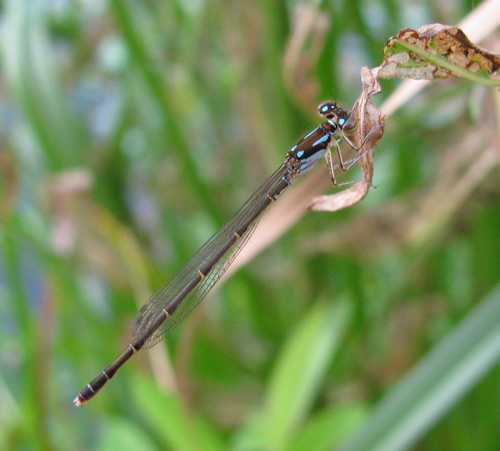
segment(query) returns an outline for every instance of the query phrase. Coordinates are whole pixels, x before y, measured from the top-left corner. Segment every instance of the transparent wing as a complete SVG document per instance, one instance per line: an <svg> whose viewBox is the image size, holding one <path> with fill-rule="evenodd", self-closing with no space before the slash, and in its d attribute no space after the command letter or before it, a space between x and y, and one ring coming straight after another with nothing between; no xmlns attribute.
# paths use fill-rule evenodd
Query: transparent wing
<svg viewBox="0 0 500 451"><path fill-rule="evenodd" d="M132 333L135 338L145 338L144 348L150 348L163 339L166 333L172 329L180 322L196 307L225 272L245 245L255 229L261 214L270 202L271 198L275 199L289 184L289 169L283 164L276 172L272 174L221 229L209 239L191 259L178 271L143 305L134 321ZM154 330L159 315L164 315L163 310L174 311L161 326ZM200 279L200 271L205 275L186 297L182 297L182 293L193 284L193 280Z"/></svg>

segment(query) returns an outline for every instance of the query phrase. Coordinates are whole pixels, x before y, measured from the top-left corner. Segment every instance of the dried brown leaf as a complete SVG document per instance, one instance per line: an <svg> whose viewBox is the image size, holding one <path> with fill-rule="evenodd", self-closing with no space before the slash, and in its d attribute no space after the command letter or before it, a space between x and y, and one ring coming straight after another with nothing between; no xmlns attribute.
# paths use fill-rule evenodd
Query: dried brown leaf
<svg viewBox="0 0 500 451"><path fill-rule="evenodd" d="M384 131L384 117L370 99L381 91L376 69L369 69L365 67L361 71L362 79L362 90L361 94L355 103L351 112L351 117L343 129L353 143L360 148L360 164L362 171L362 180L356 183L349 188L332 195L318 196L313 198L309 206L314 211L335 211L349 207L361 201L367 194L372 183L373 175L373 153L375 145L382 138Z"/></svg>
<svg viewBox="0 0 500 451"><path fill-rule="evenodd" d="M472 43L460 28L441 24L432 24L421 27L417 30L409 28L402 29L397 36L389 39L386 44L384 50L385 57L381 65L379 76L383 78L408 78L416 80L431 80L447 78L451 76L459 76L477 81L499 83L500 57Z"/></svg>

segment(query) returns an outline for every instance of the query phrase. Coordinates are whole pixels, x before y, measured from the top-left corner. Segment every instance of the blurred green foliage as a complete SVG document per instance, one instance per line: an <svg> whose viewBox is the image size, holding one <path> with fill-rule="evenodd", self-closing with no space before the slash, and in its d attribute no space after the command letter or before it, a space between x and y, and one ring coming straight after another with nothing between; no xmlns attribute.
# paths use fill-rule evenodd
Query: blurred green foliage
<svg viewBox="0 0 500 451"><path fill-rule="evenodd" d="M155 350L137 355L90 404L76 410L71 401L84 384L105 367L129 341L131 322L139 306L216 230L281 162L288 148L320 121L314 114L318 102L331 97L347 108L360 93L359 67L379 65L385 40L402 28L437 22L457 24L478 2L312 1L308 2L195 0L164 1L100 0L7 0L2 7L2 79L0 97L0 449L46 449L313 450L338 448L344 442L349 449L499 450L499 433L500 187L497 167L479 174L471 170L489 144L499 98L486 88L457 80L435 83L394 115L376 152L375 188L359 206L335 214L309 212L289 232L217 290ZM395 82L385 82L381 100L391 92Z"/></svg>

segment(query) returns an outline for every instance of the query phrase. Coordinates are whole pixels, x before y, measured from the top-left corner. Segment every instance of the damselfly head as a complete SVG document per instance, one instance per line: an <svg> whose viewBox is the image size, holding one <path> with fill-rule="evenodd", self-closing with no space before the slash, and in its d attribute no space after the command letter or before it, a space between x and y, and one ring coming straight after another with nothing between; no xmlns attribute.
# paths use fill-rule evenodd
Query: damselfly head
<svg viewBox="0 0 500 451"><path fill-rule="evenodd" d="M338 108L337 105L334 101L328 100L323 102L318 106L318 114L323 117L327 119L332 119L335 115L335 110Z"/></svg>
<svg viewBox="0 0 500 451"><path fill-rule="evenodd" d="M350 117L350 113L346 111L337 105L334 101L329 100L321 103L318 107L318 114L328 120L331 124L337 126L342 129L342 128Z"/></svg>

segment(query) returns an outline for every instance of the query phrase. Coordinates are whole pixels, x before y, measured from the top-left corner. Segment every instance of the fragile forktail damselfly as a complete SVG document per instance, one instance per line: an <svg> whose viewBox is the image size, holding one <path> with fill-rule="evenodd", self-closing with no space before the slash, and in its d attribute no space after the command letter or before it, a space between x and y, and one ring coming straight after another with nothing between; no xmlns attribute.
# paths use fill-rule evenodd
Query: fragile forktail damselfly
<svg viewBox="0 0 500 451"><path fill-rule="evenodd" d="M325 155L334 185L337 185L330 150L331 145L336 145L340 168L345 169L339 146L335 138L336 132L349 143L342 130L350 116L348 112L337 106L336 102L326 101L319 105L318 112L326 121L302 138L287 154L283 163L255 192L223 227L208 240L191 259L166 282L141 308L135 320L132 333L134 339L120 355L96 377L86 385L74 400L75 406L81 406L95 396L125 363L140 349L154 346L194 308L198 305L231 264L252 234L263 211L280 196L282 192L301 175L313 167L321 157Z"/></svg>

